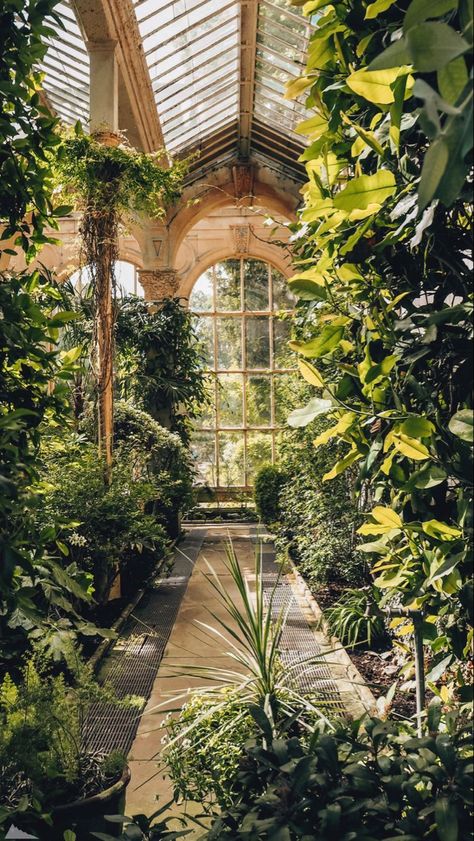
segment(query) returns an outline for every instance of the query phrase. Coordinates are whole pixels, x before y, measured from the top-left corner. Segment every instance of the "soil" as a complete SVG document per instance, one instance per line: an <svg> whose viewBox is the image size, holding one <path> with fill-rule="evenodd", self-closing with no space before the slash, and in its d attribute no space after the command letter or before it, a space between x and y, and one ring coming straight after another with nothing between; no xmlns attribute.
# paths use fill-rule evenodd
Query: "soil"
<svg viewBox="0 0 474 841"><path fill-rule="evenodd" d="M349 650L348 653L352 661L369 686L376 698L386 695L388 691L397 679L398 666L395 662L395 653L389 649L387 652L363 651L354 652ZM392 712L403 718L411 718L416 712L416 699L415 690L401 691L397 690L392 701ZM382 658L382 654L389 655Z"/></svg>
<svg viewBox="0 0 474 841"><path fill-rule="evenodd" d="M361 647L355 650L347 649L349 656L372 691L376 699L385 696L397 679L399 667L396 661L396 654L389 644L384 648L374 651ZM341 597L347 586L340 582L329 582L324 585L320 585L314 592L314 596L319 606L324 612ZM394 714L403 718L411 718L416 712L416 695L414 689L403 691L397 690L394 696L391 709Z"/></svg>

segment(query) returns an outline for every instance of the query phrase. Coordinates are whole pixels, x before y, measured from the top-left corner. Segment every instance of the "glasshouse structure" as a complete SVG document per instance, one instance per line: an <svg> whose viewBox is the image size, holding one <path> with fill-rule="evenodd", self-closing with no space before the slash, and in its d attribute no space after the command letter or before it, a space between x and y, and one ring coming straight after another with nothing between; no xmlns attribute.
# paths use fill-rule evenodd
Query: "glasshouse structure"
<svg viewBox="0 0 474 841"><path fill-rule="evenodd" d="M209 841L459 841L472 840L473 509L472 285L473 13L471 0L79 0L1 0L0 19L0 838L46 841L169 841L184 837Z"/></svg>

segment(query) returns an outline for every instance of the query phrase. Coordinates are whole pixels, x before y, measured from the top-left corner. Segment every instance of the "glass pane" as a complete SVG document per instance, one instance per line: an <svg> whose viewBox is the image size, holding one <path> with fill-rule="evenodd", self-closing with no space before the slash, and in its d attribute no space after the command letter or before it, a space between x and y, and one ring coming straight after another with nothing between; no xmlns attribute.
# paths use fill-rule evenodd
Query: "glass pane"
<svg viewBox="0 0 474 841"><path fill-rule="evenodd" d="M269 306L269 301L268 264L261 261L253 260L244 260L244 289L245 309L251 311L261 311L268 310Z"/></svg>
<svg viewBox="0 0 474 841"><path fill-rule="evenodd" d="M247 426L267 426L271 424L271 382L269 376L249 376L247 382L246 400L247 420Z"/></svg>
<svg viewBox="0 0 474 841"><path fill-rule="evenodd" d="M272 268L273 309L278 310L293 309L295 305L295 299L289 289L287 281L283 274Z"/></svg>
<svg viewBox="0 0 474 841"><path fill-rule="evenodd" d="M211 369L215 367L214 360L214 319L211 317L196 317L196 332L203 348L203 355L206 361L207 366Z"/></svg>
<svg viewBox="0 0 474 841"><path fill-rule="evenodd" d="M253 485L255 475L262 465L268 463L272 463L272 438L271 433L255 432L247 432L247 485Z"/></svg>
<svg viewBox="0 0 474 841"><path fill-rule="evenodd" d="M215 434L212 432L197 432L192 436L191 447L191 452L196 472L196 478L197 482L213 486L217 484L216 465L215 440Z"/></svg>
<svg viewBox="0 0 474 841"><path fill-rule="evenodd" d="M242 309L241 304L241 277L240 260L233 259L220 263L215 267L216 275L216 307L218 311L239 311Z"/></svg>
<svg viewBox="0 0 474 841"><path fill-rule="evenodd" d="M243 379L242 375L236 374L224 374L218 376L218 386L219 426L222 427L242 426L243 418Z"/></svg>
<svg viewBox="0 0 474 841"><path fill-rule="evenodd" d="M281 318L275 317L273 321L274 347L274 354L273 367L278 369L291 367L295 367L295 356L288 346L288 343L291 337L291 322L290 318Z"/></svg>
<svg viewBox="0 0 474 841"><path fill-rule="evenodd" d="M199 312L211 311L214 309L213 304L213 283L212 270L209 270L202 275L197 281L194 286L190 298L190 309Z"/></svg>
<svg viewBox="0 0 474 841"><path fill-rule="evenodd" d="M218 370L238 370L242 368L241 317L221 317L216 319L216 323L218 350Z"/></svg>
<svg viewBox="0 0 474 841"><path fill-rule="evenodd" d="M244 486L244 438L243 433L218 433L219 459L219 487Z"/></svg>
<svg viewBox="0 0 474 841"><path fill-rule="evenodd" d="M210 379L210 383L208 387L208 392L211 402L203 407L202 413L200 417L196 419L195 423L197 428L208 428L215 429L216 423L216 390L217 386L215 374L209 374Z"/></svg>
<svg viewBox="0 0 474 841"><path fill-rule="evenodd" d="M297 398L298 390L301 386L297 373L293 374L281 374L275 375L273 380L274 384L275 420L275 424L285 426L287 422L287 418L291 410L291 407L294 403L295 398Z"/></svg>
<svg viewBox="0 0 474 841"><path fill-rule="evenodd" d="M251 369L268 368L270 364L269 329L269 319L264 316L258 316L256 317L248 317L246 320L246 342L247 368Z"/></svg>

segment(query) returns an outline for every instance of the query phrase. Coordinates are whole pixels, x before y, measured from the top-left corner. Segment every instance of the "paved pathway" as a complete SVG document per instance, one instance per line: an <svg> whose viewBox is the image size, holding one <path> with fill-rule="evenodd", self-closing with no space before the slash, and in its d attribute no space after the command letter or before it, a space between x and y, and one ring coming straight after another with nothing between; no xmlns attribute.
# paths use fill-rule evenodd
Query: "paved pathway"
<svg viewBox="0 0 474 841"><path fill-rule="evenodd" d="M132 693L146 699L141 708L119 708L102 704L94 709L88 747L109 751L118 748L128 755L133 778L128 788L126 814L151 813L157 809L156 797L163 803L171 799L171 784L160 764L164 719L168 708L183 705L187 691L205 685L204 679L185 676L186 667L215 665L235 670L237 665L226 652L232 648L200 626L199 622L215 623L209 612L230 621L226 611L207 578L210 564L231 595L238 599L237 589L225 566L225 543L231 538L242 570L252 590L254 581L255 550L262 551L262 567L267 605L273 592L273 608L276 615L284 608L288 617L282 637L281 653L283 662L291 667L302 690L317 694L320 701L330 701L332 711L359 714L365 709L356 684L360 680L344 650L336 651L318 626L318 609L296 573L281 575L276 563L273 544L261 527L249 525L208 525L189 527L185 538L175 550L171 576L148 590L133 612L101 671L101 676L109 678L120 697ZM320 654L318 662L309 668L299 661ZM171 701L180 696L179 704Z"/></svg>
<svg viewBox="0 0 474 841"><path fill-rule="evenodd" d="M127 814L150 813L155 810L157 794L162 803L171 799L171 784L163 769L158 768L164 732L162 726L167 707L178 706L170 701L190 688L205 685L203 680L183 676L187 665L207 666L211 664L235 669L235 662L226 653L225 642L220 645L216 637L199 626L198 621L214 624L209 612L229 619L206 577L209 562L231 594L238 598L237 590L225 567L225 541L231 537L239 562L251 588L253 583L256 544L262 547L265 588L268 600L275 587L274 610L277 614L283 606L287 611L287 620L282 639L282 659L296 668L296 676L303 691L317 691L320 700L330 699L332 709L342 713L351 708L356 714L361 712L360 698L354 706L356 694L348 673L348 660L345 652L334 655L327 639L317 628L317 620L293 575L279 576L272 542L262 542L258 533L261 529L247 525L206 526L204 539L185 593L148 702L129 756L132 775L127 798ZM320 653L331 651L314 666L297 666L298 661Z"/></svg>

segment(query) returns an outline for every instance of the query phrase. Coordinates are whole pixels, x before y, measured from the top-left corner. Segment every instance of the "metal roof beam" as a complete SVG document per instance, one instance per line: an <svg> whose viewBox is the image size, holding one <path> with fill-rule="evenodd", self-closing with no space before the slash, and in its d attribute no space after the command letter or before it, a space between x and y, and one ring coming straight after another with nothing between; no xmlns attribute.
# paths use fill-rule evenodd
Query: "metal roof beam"
<svg viewBox="0 0 474 841"><path fill-rule="evenodd" d="M257 28L259 5L258 0L240 0L241 40L240 71L240 95L239 118L239 154L242 159L248 159L250 154L254 98Z"/></svg>

